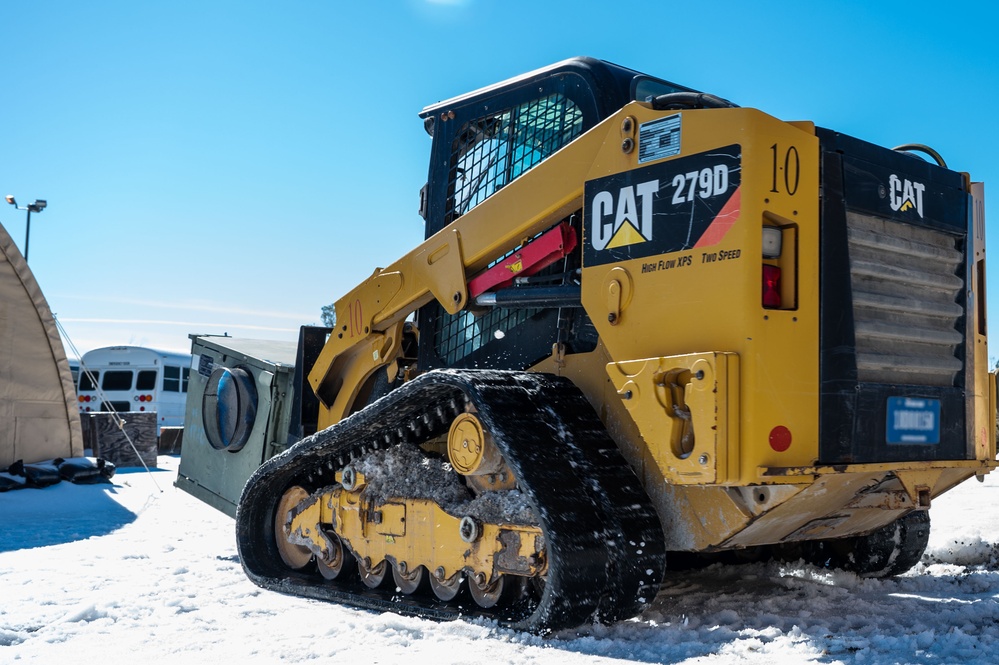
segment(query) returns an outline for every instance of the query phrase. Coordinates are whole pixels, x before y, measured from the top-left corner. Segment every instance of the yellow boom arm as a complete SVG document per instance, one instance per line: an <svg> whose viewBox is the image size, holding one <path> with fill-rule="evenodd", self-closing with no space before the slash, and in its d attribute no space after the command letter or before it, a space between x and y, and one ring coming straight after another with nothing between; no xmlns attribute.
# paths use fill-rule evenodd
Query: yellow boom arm
<svg viewBox="0 0 999 665"><path fill-rule="evenodd" d="M349 414L360 387L376 369L391 362L400 351L403 321L411 313L435 298L448 313L454 314L468 305L467 275L474 275L495 260L582 207L584 183L598 166L601 174L629 168L628 156L620 149L623 139L633 137L635 122L624 122L635 107L648 105L633 102L532 169L532 177L517 179L389 266L376 272L335 303L336 326L307 378L321 401L319 429L327 428Z"/></svg>

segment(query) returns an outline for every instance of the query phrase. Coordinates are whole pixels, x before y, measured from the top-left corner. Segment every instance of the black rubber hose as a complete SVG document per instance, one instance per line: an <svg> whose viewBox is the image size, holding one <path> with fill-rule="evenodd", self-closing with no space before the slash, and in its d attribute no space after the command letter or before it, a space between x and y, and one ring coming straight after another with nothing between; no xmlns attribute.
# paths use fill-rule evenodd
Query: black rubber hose
<svg viewBox="0 0 999 665"><path fill-rule="evenodd" d="M933 158L940 167L944 168L948 168L942 156L936 151L928 146L921 144L904 144L893 148L894 151L905 152L922 152Z"/></svg>

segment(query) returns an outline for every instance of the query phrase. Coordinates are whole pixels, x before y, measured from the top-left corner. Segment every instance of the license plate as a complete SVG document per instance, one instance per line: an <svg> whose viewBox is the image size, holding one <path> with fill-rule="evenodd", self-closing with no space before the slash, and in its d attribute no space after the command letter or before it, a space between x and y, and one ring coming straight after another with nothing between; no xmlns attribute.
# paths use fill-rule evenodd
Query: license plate
<svg viewBox="0 0 999 665"><path fill-rule="evenodd" d="M890 444L940 444L940 415L941 405L940 400L923 398L903 397L889 397L887 403L886 442Z"/></svg>

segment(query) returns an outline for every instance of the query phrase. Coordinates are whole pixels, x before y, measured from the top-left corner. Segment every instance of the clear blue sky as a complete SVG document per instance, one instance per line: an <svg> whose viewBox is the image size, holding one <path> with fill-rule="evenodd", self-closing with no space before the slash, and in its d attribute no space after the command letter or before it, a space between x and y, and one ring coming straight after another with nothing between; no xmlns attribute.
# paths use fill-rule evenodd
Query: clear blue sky
<svg viewBox="0 0 999 665"><path fill-rule="evenodd" d="M999 12L992 3L850 2L705 2L418 0L346 3L330 1L79 2L6 0L0 44L0 190L24 204L43 197L50 207L32 218L29 263L49 302L81 353L102 345L131 343L189 351L188 333L228 333L238 336L295 340L299 324L319 322L320 308L423 239L417 195L426 178L430 142L417 115L425 105L579 54L599 57L728 98L787 120L806 119L886 146L916 141L933 146L955 167L992 186L991 199L999 201L999 38L994 32ZM2 204L0 221L23 250L26 214ZM999 262L991 263L993 329L999 326ZM999 238L993 222L990 253Z"/></svg>

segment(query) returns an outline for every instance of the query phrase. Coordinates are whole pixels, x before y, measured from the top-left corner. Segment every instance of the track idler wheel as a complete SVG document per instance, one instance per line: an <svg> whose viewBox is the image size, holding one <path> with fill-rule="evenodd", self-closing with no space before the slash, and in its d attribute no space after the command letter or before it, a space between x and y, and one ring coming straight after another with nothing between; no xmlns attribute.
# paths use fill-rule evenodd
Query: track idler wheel
<svg viewBox="0 0 999 665"><path fill-rule="evenodd" d="M308 564L312 557L311 551L305 546L294 544L290 541L290 535L288 514L296 507L309 497L309 493L303 488L296 485L287 489L282 496L275 511L274 520L274 535L280 557L287 566L294 570L300 570Z"/></svg>

